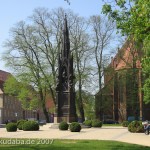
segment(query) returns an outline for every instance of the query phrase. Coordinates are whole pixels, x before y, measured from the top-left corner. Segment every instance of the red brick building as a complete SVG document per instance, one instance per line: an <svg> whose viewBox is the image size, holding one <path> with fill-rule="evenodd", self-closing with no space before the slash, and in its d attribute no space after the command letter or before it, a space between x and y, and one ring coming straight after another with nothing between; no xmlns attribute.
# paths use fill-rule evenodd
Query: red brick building
<svg viewBox="0 0 150 150"><path fill-rule="evenodd" d="M10 121L14 120L14 121L22 119L25 119L46 120L42 110L41 108L34 110L25 110L23 109L20 101L14 96L10 96L6 94L5 94L3 89L4 83L11 74L7 72L0 70L0 124L6 123L6 122L10 120ZM47 106L47 110L52 109L54 106L51 99L48 99L46 104ZM53 119L51 114L49 112L49 118L50 116L51 120Z"/></svg>
<svg viewBox="0 0 150 150"><path fill-rule="evenodd" d="M128 40L118 52L115 57L111 59L111 62L104 72L104 87L97 93L95 97L96 99L96 117L101 120L110 119L121 122L130 118L141 119L146 120L144 119L150 120L150 105L145 105L143 101L143 94L141 90L143 81L141 64L140 62L142 55L141 51L136 49L136 47L130 42Z"/></svg>

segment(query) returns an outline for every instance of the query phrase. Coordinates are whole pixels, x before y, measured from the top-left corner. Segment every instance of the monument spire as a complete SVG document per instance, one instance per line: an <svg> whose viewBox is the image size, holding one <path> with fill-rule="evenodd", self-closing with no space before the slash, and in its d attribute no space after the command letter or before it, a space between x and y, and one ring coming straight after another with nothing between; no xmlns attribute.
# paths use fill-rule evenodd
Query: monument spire
<svg viewBox="0 0 150 150"><path fill-rule="evenodd" d="M70 50L70 46L69 33L67 20L67 16L65 13L64 23L63 36L63 47L62 54L63 52L62 56L65 58L68 58L69 56Z"/></svg>

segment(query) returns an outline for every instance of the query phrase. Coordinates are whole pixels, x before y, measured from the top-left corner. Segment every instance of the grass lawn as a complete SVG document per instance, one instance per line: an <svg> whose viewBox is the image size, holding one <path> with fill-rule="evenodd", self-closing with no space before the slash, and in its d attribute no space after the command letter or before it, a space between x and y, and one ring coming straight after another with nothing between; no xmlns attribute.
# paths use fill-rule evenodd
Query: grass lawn
<svg viewBox="0 0 150 150"><path fill-rule="evenodd" d="M4 144L2 145L3 140L10 140L8 139L0 139L0 150L80 150L78 149L83 150L142 150L140 149L146 150L150 150L150 147L143 146L131 144L124 143L122 142L111 141L107 141L89 140L59 140L41 141L42 144L37 143L33 145L31 144L22 144L14 145ZM38 142L40 141L37 139L29 139ZM20 139L21 140L25 142L28 140ZM46 143L44 144L44 142L48 142ZM12 138L11 140L13 140Z"/></svg>

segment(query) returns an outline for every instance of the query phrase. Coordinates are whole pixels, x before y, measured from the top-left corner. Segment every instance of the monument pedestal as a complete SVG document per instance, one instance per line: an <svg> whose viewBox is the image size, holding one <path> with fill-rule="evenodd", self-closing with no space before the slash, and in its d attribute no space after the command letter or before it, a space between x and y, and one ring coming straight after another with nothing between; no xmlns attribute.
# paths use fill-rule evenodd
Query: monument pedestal
<svg viewBox="0 0 150 150"><path fill-rule="evenodd" d="M64 121L68 123L75 122L77 122L77 117L56 117L58 116L54 117L54 124L60 123L60 122Z"/></svg>
<svg viewBox="0 0 150 150"><path fill-rule="evenodd" d="M56 99L57 101L56 108L54 116L54 123L59 123L63 121L70 123L73 122L77 121L76 109L75 104L75 94L72 88L70 89L68 90L70 91L57 91L56 94Z"/></svg>

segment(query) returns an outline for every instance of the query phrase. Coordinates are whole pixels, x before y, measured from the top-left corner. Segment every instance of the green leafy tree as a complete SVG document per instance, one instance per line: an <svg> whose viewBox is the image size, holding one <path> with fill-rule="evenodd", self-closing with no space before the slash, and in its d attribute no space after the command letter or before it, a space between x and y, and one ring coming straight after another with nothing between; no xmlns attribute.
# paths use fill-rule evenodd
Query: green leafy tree
<svg viewBox="0 0 150 150"><path fill-rule="evenodd" d="M16 96L19 101L20 99L22 106L22 108L26 110L31 110L36 109L40 107L39 104L39 99L37 91L36 91L32 88L33 87L28 85L24 82L19 82L12 76L10 77L9 77L6 81L4 85L4 92L9 95Z"/></svg>

